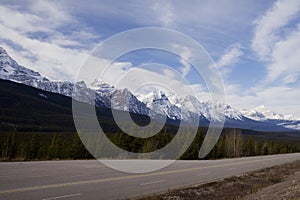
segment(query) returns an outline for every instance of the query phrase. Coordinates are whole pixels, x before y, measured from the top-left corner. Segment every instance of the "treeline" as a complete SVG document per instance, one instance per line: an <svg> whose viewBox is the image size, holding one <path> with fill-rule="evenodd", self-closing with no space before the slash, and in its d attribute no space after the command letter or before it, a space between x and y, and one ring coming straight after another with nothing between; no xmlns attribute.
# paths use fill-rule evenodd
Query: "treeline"
<svg viewBox="0 0 300 200"><path fill-rule="evenodd" d="M0 145L1 161L10 160L41 160L64 159L88 159L92 158L88 151L86 150L79 137L78 134L68 134L70 133L61 134L53 133L55 134L45 133L20 133L12 132L14 133L2 134L0 138Z"/></svg>
<svg viewBox="0 0 300 200"><path fill-rule="evenodd" d="M251 136L244 137L240 129L226 129L222 134L217 143L211 151L206 157L205 159L235 158L239 157L252 156L268 155L277 154L291 153L300 152L300 145L298 144L281 143L272 141L262 141L258 140ZM189 148L181 158L182 159L199 159L198 156L199 150L204 139L201 133L196 136L196 137L192 144Z"/></svg>
<svg viewBox="0 0 300 200"><path fill-rule="evenodd" d="M86 149L82 143L77 133L21 133L13 132L0 134L0 160L4 161L13 160L41 160L64 159L92 159L93 157ZM215 146L205 159L231 158L245 156L271 155L272 154L287 153L300 152L300 145L294 144L287 144L270 141L260 141L252 137L244 137L239 129L226 129ZM107 136L113 143L121 148L131 152L142 153L151 152L162 148L170 142L174 138L174 134L170 133L165 129L150 138L136 138L127 134L119 133L107 134ZM195 138L187 151L179 159L192 159L197 160L199 151L201 147L204 137L202 129L199 129Z"/></svg>

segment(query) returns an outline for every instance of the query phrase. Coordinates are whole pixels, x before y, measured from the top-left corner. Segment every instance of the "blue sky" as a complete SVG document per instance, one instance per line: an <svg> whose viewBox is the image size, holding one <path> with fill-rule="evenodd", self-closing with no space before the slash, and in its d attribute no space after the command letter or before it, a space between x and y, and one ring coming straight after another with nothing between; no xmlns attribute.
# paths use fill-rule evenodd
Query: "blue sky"
<svg viewBox="0 0 300 200"><path fill-rule="evenodd" d="M163 27L182 32L195 40L203 46L218 66L224 83L227 103L238 108L252 108L263 104L276 112L300 116L300 89L299 85L300 69L300 0L274 1L246 1L216 1L212 0L204 1L92 1L23 1L1 0L0 9L0 44L21 64L27 67L38 71L49 78L59 80L73 80L78 69L93 48L100 42L119 32L134 28L149 27ZM182 64L178 58L170 59L165 53L149 52L144 52L126 56L119 62L130 62L133 66L153 59L162 62L180 70ZM206 91L199 91L200 97ZM188 75L188 79L193 79L192 75Z"/></svg>

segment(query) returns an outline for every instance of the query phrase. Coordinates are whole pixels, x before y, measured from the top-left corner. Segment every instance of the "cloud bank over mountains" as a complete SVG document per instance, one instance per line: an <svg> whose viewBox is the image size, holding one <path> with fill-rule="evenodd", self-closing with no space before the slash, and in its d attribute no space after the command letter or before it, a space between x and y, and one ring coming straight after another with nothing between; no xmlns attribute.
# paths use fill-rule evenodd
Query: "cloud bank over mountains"
<svg viewBox="0 0 300 200"><path fill-rule="evenodd" d="M224 82L227 96L227 102L237 108L252 108L263 104L277 112L285 114L292 113L299 116L300 110L300 89L299 85L300 67L300 2L296 0L284 1L285 0L257 2L254 6L252 1L222 1L218 2L206 1L164 1L128 2L92 1L88 3L68 1L13 1L2 1L0 8L0 44L21 64L39 72L46 77L57 80L74 80L77 71L87 57L89 52L100 42L112 35L133 28L152 26L170 28L185 33L201 44L208 52L218 66ZM169 66L180 72L188 78L193 67L184 61L179 59L176 66L170 62ZM129 60L119 63L119 65L131 66L126 68L117 67L111 72L112 76L120 72L125 73L136 65ZM201 97L207 95L204 85L194 85ZM189 57L192 52L182 47L182 54Z"/></svg>

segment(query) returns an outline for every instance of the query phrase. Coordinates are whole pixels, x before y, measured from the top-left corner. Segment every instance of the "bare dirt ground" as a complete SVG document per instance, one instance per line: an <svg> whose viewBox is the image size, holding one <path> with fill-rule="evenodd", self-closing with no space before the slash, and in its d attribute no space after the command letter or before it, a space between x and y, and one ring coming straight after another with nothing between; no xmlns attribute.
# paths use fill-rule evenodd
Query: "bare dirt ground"
<svg viewBox="0 0 300 200"><path fill-rule="evenodd" d="M295 161L295 162L273 167L251 172L245 174L240 176L236 176L222 180L206 184L198 185L186 188L171 190L165 193L145 197L138 199L140 200L198 200L202 199L209 200L281 200L300 200L300 161Z"/></svg>

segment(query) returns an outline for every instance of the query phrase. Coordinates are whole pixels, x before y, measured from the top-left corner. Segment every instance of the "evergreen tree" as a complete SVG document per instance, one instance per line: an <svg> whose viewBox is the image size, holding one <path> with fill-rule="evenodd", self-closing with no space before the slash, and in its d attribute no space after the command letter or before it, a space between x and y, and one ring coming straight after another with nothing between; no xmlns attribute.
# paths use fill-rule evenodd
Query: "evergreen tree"
<svg viewBox="0 0 300 200"><path fill-rule="evenodd" d="M70 157L73 158L77 159L82 158L91 158L91 156L88 151L87 151L78 134L76 132L73 137L73 139L70 150Z"/></svg>
<svg viewBox="0 0 300 200"><path fill-rule="evenodd" d="M61 142L59 136L55 133L52 138L51 141L50 145L48 149L48 157L47 155L48 159L60 158L58 157L60 157L61 147Z"/></svg>
<svg viewBox="0 0 300 200"><path fill-rule="evenodd" d="M255 148L253 138L252 136L251 136L247 138L246 142L245 151L245 155L248 156L253 156L257 153L255 153Z"/></svg>
<svg viewBox="0 0 300 200"><path fill-rule="evenodd" d="M28 159L33 160L31 159L36 159L38 154L39 146L37 141L38 137L37 139L37 134L33 134L29 142L28 147Z"/></svg>
<svg viewBox="0 0 300 200"><path fill-rule="evenodd" d="M234 157L239 157L242 155L243 145L243 137L240 130L234 129L227 133L225 135L225 148L227 157L231 158Z"/></svg>
<svg viewBox="0 0 300 200"><path fill-rule="evenodd" d="M16 157L17 150L16 139L16 132L15 132L8 134L8 135L5 141L2 150L3 148L2 153L2 157L9 160Z"/></svg>
<svg viewBox="0 0 300 200"><path fill-rule="evenodd" d="M263 155L262 154L263 145L262 142L258 141L255 141L255 156Z"/></svg>
<svg viewBox="0 0 300 200"><path fill-rule="evenodd" d="M47 155L47 151L45 149L47 148L45 148L41 146L40 146L38 150L37 157L38 160L43 160L47 158L46 153Z"/></svg>
<svg viewBox="0 0 300 200"><path fill-rule="evenodd" d="M216 145L216 154L214 158L223 158L227 157L225 149L225 137L223 136L221 136L217 144Z"/></svg>
<svg viewBox="0 0 300 200"><path fill-rule="evenodd" d="M199 159L199 151L201 147L203 141L203 137L202 132L199 128L197 132L197 133L192 143L188 149L186 151L181 157L181 159L190 159L188 160L192 159L195 160ZM214 151L216 149L213 149L213 153Z"/></svg>

